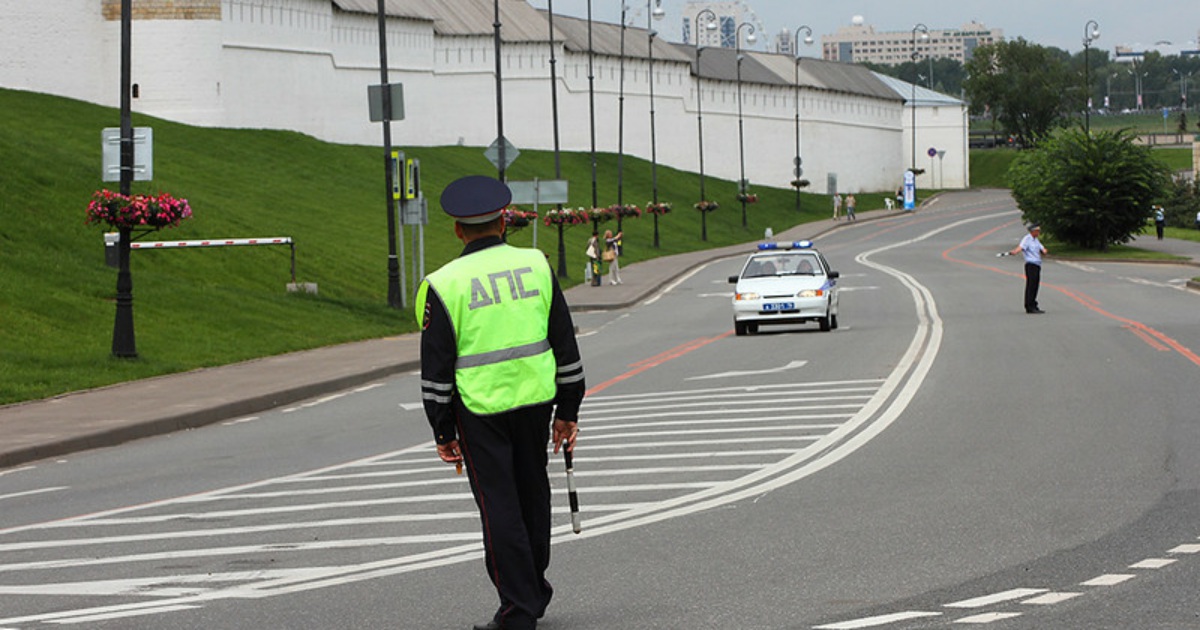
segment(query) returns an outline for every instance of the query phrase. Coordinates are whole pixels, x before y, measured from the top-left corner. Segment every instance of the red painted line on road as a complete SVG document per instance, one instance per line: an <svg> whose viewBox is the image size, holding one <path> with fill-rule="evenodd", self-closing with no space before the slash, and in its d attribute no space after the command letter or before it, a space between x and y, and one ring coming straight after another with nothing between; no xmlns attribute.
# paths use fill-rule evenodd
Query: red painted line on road
<svg viewBox="0 0 1200 630"><path fill-rule="evenodd" d="M1102 316L1118 322L1156 350L1173 350L1195 365L1200 366L1200 356L1182 344L1159 331L1142 323L1108 312L1100 307L1100 302L1091 296L1056 285L1043 283L1045 287L1055 290L1071 298L1088 309ZM1009 227L1011 223L988 230L965 242L945 250L941 255L947 260L969 266L1011 276L1024 277L1024 273L1018 274L991 266L956 258L950 253L974 243L1002 229Z"/></svg>
<svg viewBox="0 0 1200 630"><path fill-rule="evenodd" d="M685 355L709 344L732 335L734 331L730 330L722 334L709 338L701 338L687 342L657 355L631 365L632 369L626 372L588 389L585 395L592 395L600 392L615 384L627 380L648 370Z"/></svg>

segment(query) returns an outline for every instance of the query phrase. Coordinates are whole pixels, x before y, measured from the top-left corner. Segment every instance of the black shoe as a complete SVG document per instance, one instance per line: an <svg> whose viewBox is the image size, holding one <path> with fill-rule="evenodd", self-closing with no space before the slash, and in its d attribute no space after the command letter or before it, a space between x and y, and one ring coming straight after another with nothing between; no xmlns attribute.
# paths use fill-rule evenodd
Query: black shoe
<svg viewBox="0 0 1200 630"><path fill-rule="evenodd" d="M502 630L502 626L494 620L492 620L485 623L477 624L473 625L473 630Z"/></svg>
<svg viewBox="0 0 1200 630"><path fill-rule="evenodd" d="M1043 314L1046 312L1038 308L1037 310L1036 308L1031 310L1026 310L1027 314Z"/></svg>

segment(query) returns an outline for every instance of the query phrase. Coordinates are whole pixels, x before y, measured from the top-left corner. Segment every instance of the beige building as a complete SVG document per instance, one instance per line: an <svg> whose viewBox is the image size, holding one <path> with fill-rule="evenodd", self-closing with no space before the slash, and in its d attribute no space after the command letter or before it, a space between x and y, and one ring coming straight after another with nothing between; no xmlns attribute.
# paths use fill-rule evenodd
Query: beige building
<svg viewBox="0 0 1200 630"><path fill-rule="evenodd" d="M1003 41L1003 29L990 29L981 23L971 22L959 28L929 29L928 39L922 39L919 33L912 30L898 31L876 31L873 26L865 24L861 16L855 16L851 25L841 28L833 35L821 36L822 59L851 63L868 62L891 65L897 65L911 60L915 42L916 49L922 59L935 58L948 58L964 62L971 58L972 51L978 46Z"/></svg>

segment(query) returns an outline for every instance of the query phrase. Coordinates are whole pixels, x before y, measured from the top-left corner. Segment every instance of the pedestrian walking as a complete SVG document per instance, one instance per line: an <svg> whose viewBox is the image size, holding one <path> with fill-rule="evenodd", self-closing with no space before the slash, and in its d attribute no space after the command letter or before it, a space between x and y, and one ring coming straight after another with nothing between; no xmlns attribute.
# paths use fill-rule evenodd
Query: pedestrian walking
<svg viewBox="0 0 1200 630"><path fill-rule="evenodd" d="M832 217L835 221L839 220L840 213L842 204L842 198L839 194L835 192L832 198L833 208L833 213Z"/></svg>
<svg viewBox="0 0 1200 630"><path fill-rule="evenodd" d="M1153 204L1155 225L1156 227L1157 240L1163 240L1164 230L1166 223L1164 208L1158 204Z"/></svg>
<svg viewBox="0 0 1200 630"><path fill-rule="evenodd" d="M1006 253L1013 255L1020 253L1024 254L1025 264L1024 268L1026 280L1024 302L1026 314L1040 314L1045 312L1038 307L1037 297L1040 285L1041 268L1043 255L1048 253L1039 241L1040 229L1039 224L1033 224L1028 227L1028 233L1022 239L1018 246Z"/></svg>
<svg viewBox="0 0 1200 630"><path fill-rule="evenodd" d="M615 285L621 284L619 261L621 250L623 232L620 231L614 236L611 230L606 230L604 237L605 244L604 247L603 260L608 263L609 267L610 284Z"/></svg>
<svg viewBox="0 0 1200 630"><path fill-rule="evenodd" d="M540 250L512 247L503 241L504 221L500 212L511 201L511 192L504 183L486 176L469 176L452 182L441 194L442 209L455 219L454 233L465 245L460 256L431 274L420 284L415 309L422 326L420 346L422 399L441 461L465 467L481 519L486 570L498 593L500 606L489 621L473 626L477 630L533 630L544 613L554 591L545 576L550 558L551 517L547 441L553 439L555 454L563 444L569 453L575 448L578 413L585 389L583 369L568 305L546 259Z"/></svg>
<svg viewBox="0 0 1200 630"><path fill-rule="evenodd" d="M846 215L848 221L856 221L856 208L857 202L853 193L847 195L846 199L845 199Z"/></svg>
<svg viewBox="0 0 1200 630"><path fill-rule="evenodd" d="M588 264L589 276L592 286L602 286L601 259L601 246L598 232L594 230L587 244L585 254L588 259Z"/></svg>

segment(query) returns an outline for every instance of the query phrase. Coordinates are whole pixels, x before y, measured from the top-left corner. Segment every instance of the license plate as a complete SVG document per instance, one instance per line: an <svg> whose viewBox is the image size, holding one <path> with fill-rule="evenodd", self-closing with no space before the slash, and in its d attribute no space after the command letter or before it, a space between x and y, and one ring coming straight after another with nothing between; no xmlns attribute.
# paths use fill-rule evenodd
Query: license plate
<svg viewBox="0 0 1200 630"><path fill-rule="evenodd" d="M763 311L771 311L794 310L796 306L791 302L782 302L780 303L768 303L763 305Z"/></svg>

